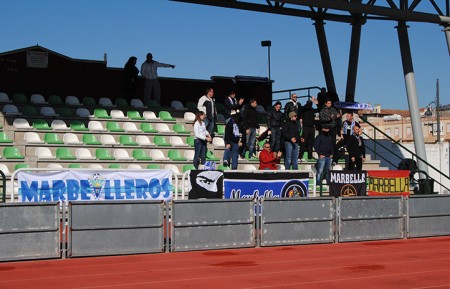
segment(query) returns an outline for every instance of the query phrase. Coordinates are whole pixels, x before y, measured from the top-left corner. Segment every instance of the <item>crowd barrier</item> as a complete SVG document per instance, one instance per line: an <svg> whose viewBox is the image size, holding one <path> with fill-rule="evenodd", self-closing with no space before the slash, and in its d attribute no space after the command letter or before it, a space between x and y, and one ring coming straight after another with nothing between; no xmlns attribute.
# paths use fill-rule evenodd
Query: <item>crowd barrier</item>
<svg viewBox="0 0 450 289"><path fill-rule="evenodd" d="M450 235L450 195L433 196L387 197L294 198L268 199L259 199L176 200L165 203L161 201L133 201L113 202L109 201L87 202L81 201L69 202L68 207L55 203L14 203L0 204L0 261L107 255L219 249L231 248L341 242L407 238L430 236ZM59 228L66 228L66 209L68 229L63 231Z"/></svg>

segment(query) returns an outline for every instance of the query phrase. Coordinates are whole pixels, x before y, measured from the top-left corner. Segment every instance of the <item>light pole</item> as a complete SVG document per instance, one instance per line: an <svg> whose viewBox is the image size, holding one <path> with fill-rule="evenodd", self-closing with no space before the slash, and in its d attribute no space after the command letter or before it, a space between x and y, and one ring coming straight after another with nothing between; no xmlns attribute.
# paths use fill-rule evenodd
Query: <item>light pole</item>
<svg viewBox="0 0 450 289"><path fill-rule="evenodd" d="M440 144L440 135L441 131L440 122L440 113L439 106L440 108L439 99L439 79L437 79L436 88L436 101L433 101L428 104L427 109L424 114L428 117L432 117L433 113L431 109L431 105L434 104L435 106L436 120L437 130L436 128L437 136L437 143Z"/></svg>
<svg viewBox="0 0 450 289"><path fill-rule="evenodd" d="M271 41L269 40L264 40L266 41L261 41L261 46L264 47L268 47L268 80L270 83L271 79L271 72L270 57L270 53Z"/></svg>

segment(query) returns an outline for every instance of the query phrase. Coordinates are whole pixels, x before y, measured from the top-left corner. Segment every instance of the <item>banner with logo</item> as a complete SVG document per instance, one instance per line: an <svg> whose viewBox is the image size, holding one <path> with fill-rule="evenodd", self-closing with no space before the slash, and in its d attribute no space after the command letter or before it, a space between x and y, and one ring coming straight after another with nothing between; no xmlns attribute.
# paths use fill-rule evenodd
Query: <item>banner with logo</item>
<svg viewBox="0 0 450 289"><path fill-rule="evenodd" d="M192 170L189 174L189 191L188 198L191 199L205 198L222 199L223 195L223 175L222 171L216 171Z"/></svg>
<svg viewBox="0 0 450 289"><path fill-rule="evenodd" d="M330 171L330 182L329 186L330 192L330 196L340 197L341 196L362 196L366 195L366 187L367 171L344 171Z"/></svg>
<svg viewBox="0 0 450 289"><path fill-rule="evenodd" d="M73 170L69 171L41 173L19 171L18 176L19 201L26 202L44 202L61 201L84 200L171 200L173 195L172 176L172 170L118 171Z"/></svg>
<svg viewBox="0 0 450 289"><path fill-rule="evenodd" d="M297 172L280 172L276 171L258 172L234 172L224 171L224 198L228 199L245 198L270 198L293 197L307 197L308 193L309 173Z"/></svg>
<svg viewBox="0 0 450 289"><path fill-rule="evenodd" d="M368 196L384 196L401 195L408 196L410 193L409 182L410 182L409 178L410 170L397 170L381 171L368 171L368 176L369 180L368 187Z"/></svg>

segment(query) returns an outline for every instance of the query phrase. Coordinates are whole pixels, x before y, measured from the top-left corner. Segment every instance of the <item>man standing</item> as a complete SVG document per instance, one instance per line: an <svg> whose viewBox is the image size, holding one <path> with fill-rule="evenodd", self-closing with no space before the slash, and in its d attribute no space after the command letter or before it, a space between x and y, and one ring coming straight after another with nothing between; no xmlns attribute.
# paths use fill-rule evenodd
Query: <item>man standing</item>
<svg viewBox="0 0 450 289"><path fill-rule="evenodd" d="M315 117L319 110L318 108L313 108L313 103L318 107L318 101L312 96L312 100L308 100L301 110L301 114L302 122L303 126L302 131L299 156L302 160L300 161L307 161L303 159L305 151L307 154L307 159L313 159L312 149L313 147L316 129L315 128Z"/></svg>
<svg viewBox="0 0 450 289"><path fill-rule="evenodd" d="M340 131L340 136L339 140L336 145L333 158L333 163L337 163L340 157L339 151L343 146L347 146L350 138L354 133L354 126L358 124L359 126L359 123L355 121L353 116L354 116L352 111L348 111L346 114L346 120L342 123L342 127ZM347 163L347 165L347 170L349 167Z"/></svg>
<svg viewBox="0 0 450 289"><path fill-rule="evenodd" d="M214 135L215 122L217 118L217 112L215 104L214 95L214 90L211 88L207 88L205 93L207 93L201 97L198 102L197 108L199 111L203 111L206 114L205 123L206 128L212 138Z"/></svg>
<svg viewBox="0 0 450 289"><path fill-rule="evenodd" d="M318 159L316 164L317 176L316 174L317 185L321 185L323 178L324 174L328 185L330 181L331 159L333 155L334 148L334 144L329 134L330 131L329 124L324 124L321 129L322 131L316 138L314 144L314 148L318 155Z"/></svg>
<svg viewBox="0 0 450 289"><path fill-rule="evenodd" d="M242 152L241 157L244 158L246 153L247 148L249 153L248 158L254 157L254 149L256 137L256 133L259 128L259 124L257 118L257 113L256 109L257 103L256 99L252 98L249 103L245 108L243 112L243 126L245 131L246 137L246 148Z"/></svg>
<svg viewBox="0 0 450 289"><path fill-rule="evenodd" d="M362 164L365 160L365 149L364 140L362 136L362 132L359 123L356 123L353 128L353 134L349 138L347 143L347 147L349 155L349 161L348 170L362 170Z"/></svg>
<svg viewBox="0 0 450 289"><path fill-rule="evenodd" d="M231 115L238 114L240 111L241 106L244 101L244 99L242 98L238 100L236 99L236 95L235 91L231 91L224 101L225 113L225 123L226 123L230 120L231 116Z"/></svg>
<svg viewBox="0 0 450 289"><path fill-rule="evenodd" d="M325 107L321 109L319 116L321 125L324 125L329 128L329 134L331 137L334 144L335 144L336 140L336 122L341 116L337 110L333 107L332 108L332 103L331 99L326 99L325 103Z"/></svg>
<svg viewBox="0 0 450 289"><path fill-rule="evenodd" d="M300 134L299 130L300 130L297 119L297 115L293 110L289 114L289 119L283 124L282 133L284 138L285 152L285 169L290 170L292 165L292 170L298 170L298 158L299 150Z"/></svg>
<svg viewBox="0 0 450 289"><path fill-rule="evenodd" d="M281 130L284 119L284 115L281 111L281 102L277 101L274 105L272 110L269 112L267 117L268 119L268 127L270 138L270 143L271 149L274 153L280 151Z"/></svg>
<svg viewBox="0 0 450 289"><path fill-rule="evenodd" d="M289 120L289 113L294 111L297 116L301 115L300 114L301 105L298 101L297 103L297 94L293 93L291 96L291 97L290 101L287 102L285 106L285 110L284 112L286 116L287 120ZM300 117L296 120L299 121Z"/></svg>
<svg viewBox="0 0 450 289"><path fill-rule="evenodd" d="M225 142L225 149L223 157L223 165L227 167L231 164L231 169L236 170L238 166L239 147L242 146L241 137L241 127L239 123L240 118L240 114L233 114L228 122L226 123L225 128L224 140Z"/></svg>
<svg viewBox="0 0 450 289"><path fill-rule="evenodd" d="M147 104L149 100L153 98L156 102L160 103L161 96L161 92L160 85L157 72L157 67L166 67L175 68L175 65L167 64L158 62L153 60L153 57L151 53L147 53L146 60L141 66L141 74L145 80L144 97L144 103Z"/></svg>

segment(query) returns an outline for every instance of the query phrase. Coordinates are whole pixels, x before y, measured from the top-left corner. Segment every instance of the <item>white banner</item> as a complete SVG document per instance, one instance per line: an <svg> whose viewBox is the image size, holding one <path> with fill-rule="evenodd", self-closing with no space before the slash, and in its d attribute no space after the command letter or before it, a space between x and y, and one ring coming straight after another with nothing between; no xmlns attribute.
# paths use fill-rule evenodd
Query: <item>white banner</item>
<svg viewBox="0 0 450 289"><path fill-rule="evenodd" d="M41 173L35 173L22 171L18 172L18 179L19 201L24 202L41 202L85 200L171 200L173 195L172 176L172 170L119 171L74 170L70 171Z"/></svg>

